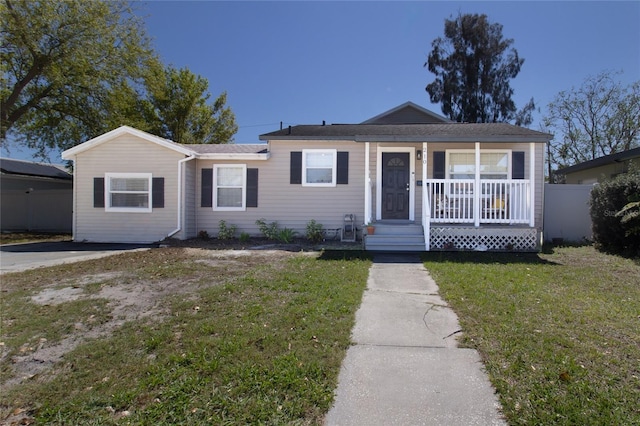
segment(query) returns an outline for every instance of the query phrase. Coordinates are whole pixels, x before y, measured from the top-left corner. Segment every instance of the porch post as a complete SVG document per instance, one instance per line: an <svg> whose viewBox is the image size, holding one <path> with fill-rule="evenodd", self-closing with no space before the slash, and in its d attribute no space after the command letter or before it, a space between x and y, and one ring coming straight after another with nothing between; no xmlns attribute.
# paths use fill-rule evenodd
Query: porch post
<svg viewBox="0 0 640 426"><path fill-rule="evenodd" d="M480 182L480 168L481 164L480 157L480 142L475 142L475 180L473 194L473 208L474 226L479 228L480 224L480 193L481 189Z"/></svg>
<svg viewBox="0 0 640 426"><path fill-rule="evenodd" d="M535 175L536 177L535 168L535 143L530 142L529 151L529 173L530 201L530 216L529 227L535 227L535 198L536 186Z"/></svg>
<svg viewBox="0 0 640 426"><path fill-rule="evenodd" d="M423 141L422 148L422 220L425 242L425 250L430 251L430 223L431 219L430 210L431 210L427 180L428 144Z"/></svg>
<svg viewBox="0 0 640 426"><path fill-rule="evenodd" d="M371 213L371 189L370 166L370 143L366 141L365 146L365 160L364 193L364 218L363 225L372 222Z"/></svg>

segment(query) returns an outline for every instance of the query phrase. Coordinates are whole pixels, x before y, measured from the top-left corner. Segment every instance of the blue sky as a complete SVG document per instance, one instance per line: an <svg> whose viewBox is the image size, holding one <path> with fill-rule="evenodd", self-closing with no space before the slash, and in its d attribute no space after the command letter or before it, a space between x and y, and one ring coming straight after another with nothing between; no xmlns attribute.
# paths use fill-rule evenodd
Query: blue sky
<svg viewBox="0 0 640 426"><path fill-rule="evenodd" d="M519 2L425 2L344 2L150 1L141 6L154 47L165 63L187 68L206 78L213 98L223 91L228 92L228 104L235 113L240 128L235 137L236 143L257 143L258 135L278 129L281 120L286 125L322 123L357 123L410 100L440 114L440 106L431 104L424 87L435 78L423 65L431 48L431 42L443 34L444 19L459 13L486 13L491 22L503 24L503 37L515 39L513 45L525 62L520 73L511 83L515 91L514 100L519 108L533 96L541 110L531 128L536 128L548 104L559 91L580 85L585 78L605 70L623 71L617 78L626 84L640 79L640 2Z"/></svg>

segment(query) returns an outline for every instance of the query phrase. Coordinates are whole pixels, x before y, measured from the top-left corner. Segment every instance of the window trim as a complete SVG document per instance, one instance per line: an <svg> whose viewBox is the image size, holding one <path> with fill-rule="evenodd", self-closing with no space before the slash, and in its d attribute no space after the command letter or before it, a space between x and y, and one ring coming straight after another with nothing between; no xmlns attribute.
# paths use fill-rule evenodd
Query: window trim
<svg viewBox="0 0 640 426"><path fill-rule="evenodd" d="M151 213L152 212L153 206L153 202L152 173L105 173L105 211L110 212ZM111 204L111 196L112 192L111 187L111 178L132 179L148 179L148 191L112 191L118 193L134 193L138 194L145 193L148 195L148 207L113 207Z"/></svg>
<svg viewBox="0 0 640 426"><path fill-rule="evenodd" d="M213 167L212 196L212 209L215 211L246 211L247 174L247 168L246 164L214 164ZM229 168L242 169L242 194L241 198L242 202L242 207L222 207L218 206L218 175L217 171L222 168ZM223 186L220 188L239 188L236 186Z"/></svg>
<svg viewBox="0 0 640 426"><path fill-rule="evenodd" d="M481 149L479 154L493 153L497 153L506 154L508 163L507 168L504 179L511 179L512 175L512 149ZM450 166L450 153L459 154L475 154L475 149L447 149L445 159L445 179L451 179ZM482 179L482 172L480 172L480 179ZM474 168L475 170L475 163Z"/></svg>
<svg viewBox="0 0 640 426"><path fill-rule="evenodd" d="M336 187L337 183L337 149L302 149L302 187ZM332 181L324 183L311 183L307 182L307 154L332 154Z"/></svg>

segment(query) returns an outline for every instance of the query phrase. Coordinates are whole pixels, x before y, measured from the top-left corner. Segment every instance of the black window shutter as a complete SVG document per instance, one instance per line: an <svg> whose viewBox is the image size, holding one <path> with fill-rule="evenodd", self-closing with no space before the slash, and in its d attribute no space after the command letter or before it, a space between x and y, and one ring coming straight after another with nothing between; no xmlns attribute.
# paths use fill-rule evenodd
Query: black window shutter
<svg viewBox="0 0 640 426"><path fill-rule="evenodd" d="M433 179L445 179L446 175L445 170L445 151L437 151L433 153Z"/></svg>
<svg viewBox="0 0 640 426"><path fill-rule="evenodd" d="M525 152L514 151L512 154L512 179L525 179Z"/></svg>
<svg viewBox="0 0 640 426"><path fill-rule="evenodd" d="M201 169L201 207L212 207L213 177L213 169Z"/></svg>
<svg viewBox="0 0 640 426"><path fill-rule="evenodd" d="M246 207L258 207L258 168L247 168L247 177L246 200Z"/></svg>
<svg viewBox="0 0 640 426"><path fill-rule="evenodd" d="M105 183L103 178L96 177L94 180L93 197L94 195L93 204L94 208L104 208L105 206L104 200L105 192Z"/></svg>
<svg viewBox="0 0 640 426"><path fill-rule="evenodd" d="M337 152L337 184L348 184L349 160L349 152Z"/></svg>
<svg viewBox="0 0 640 426"><path fill-rule="evenodd" d="M290 184L302 184L302 152L290 152Z"/></svg>
<svg viewBox="0 0 640 426"><path fill-rule="evenodd" d="M153 177L152 180L152 208L164 208L164 177Z"/></svg>

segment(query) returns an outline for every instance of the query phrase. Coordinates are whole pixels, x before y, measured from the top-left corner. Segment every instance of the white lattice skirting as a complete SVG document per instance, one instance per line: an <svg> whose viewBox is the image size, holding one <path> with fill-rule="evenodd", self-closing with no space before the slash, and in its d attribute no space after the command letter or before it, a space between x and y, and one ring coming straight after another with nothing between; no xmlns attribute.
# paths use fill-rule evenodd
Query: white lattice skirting
<svg viewBox="0 0 640 426"><path fill-rule="evenodd" d="M539 231L537 228L503 228L447 227L432 227L430 230L430 250L489 250L512 251L538 251Z"/></svg>

